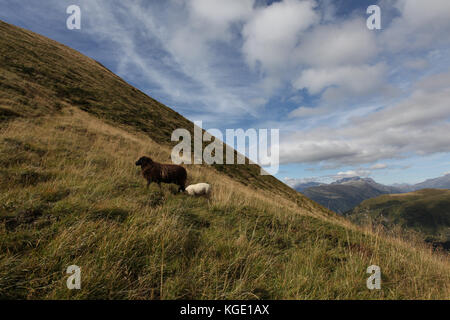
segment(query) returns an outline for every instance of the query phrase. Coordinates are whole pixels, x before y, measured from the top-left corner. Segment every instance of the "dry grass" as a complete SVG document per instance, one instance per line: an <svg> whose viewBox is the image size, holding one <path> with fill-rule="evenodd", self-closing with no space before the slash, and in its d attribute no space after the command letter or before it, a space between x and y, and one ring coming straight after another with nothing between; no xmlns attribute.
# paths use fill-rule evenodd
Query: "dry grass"
<svg viewBox="0 0 450 320"><path fill-rule="evenodd" d="M144 181L133 162L144 153L162 162L169 162L170 148L154 142L142 133L111 126L96 118L76 109L68 108L60 116L34 119L15 119L4 126L0 133L1 190L0 201L0 298L75 299L95 298L108 299L251 299L260 298L283 299L449 299L450 264L447 255L432 252L429 248L412 245L394 237L359 228L302 198L291 198L244 185L210 167L204 166L188 166L188 183L207 182L213 185L213 193L210 200L174 193L171 185L164 185L161 191L154 184L146 191ZM381 291L371 291L366 288L366 268L372 264L380 265L383 275ZM66 287L65 269L74 263L82 268L82 289L70 291Z"/></svg>
<svg viewBox="0 0 450 320"><path fill-rule="evenodd" d="M213 194L210 200L174 193L173 185L163 185L162 191L154 184L147 190L139 169L134 166L136 159L145 153L160 162L170 162L170 135L175 128L192 129L192 122L134 88L93 60L54 41L0 21L0 298L59 299L258 299L449 299L450 268L448 256L378 232L360 229L305 198L271 176L259 176L259 167L248 165L224 166L188 166L188 183L205 182L212 184ZM380 265L383 275L381 291L371 291L366 288L366 268L373 264ZM65 269L72 263L82 268L82 290L67 290Z"/></svg>

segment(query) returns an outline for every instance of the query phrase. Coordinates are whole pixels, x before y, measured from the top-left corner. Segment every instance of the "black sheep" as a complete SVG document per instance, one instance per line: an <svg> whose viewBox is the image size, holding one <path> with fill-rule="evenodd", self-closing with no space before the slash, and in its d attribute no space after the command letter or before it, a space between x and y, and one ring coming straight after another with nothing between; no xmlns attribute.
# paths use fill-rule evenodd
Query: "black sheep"
<svg viewBox="0 0 450 320"><path fill-rule="evenodd" d="M156 182L159 186L161 182L168 183L173 183L179 185L179 190L184 191L187 177L187 173L185 168L181 166L172 164L163 164L153 161L151 158L143 156L136 162L136 166L141 166L143 176L147 181L147 188L151 182Z"/></svg>

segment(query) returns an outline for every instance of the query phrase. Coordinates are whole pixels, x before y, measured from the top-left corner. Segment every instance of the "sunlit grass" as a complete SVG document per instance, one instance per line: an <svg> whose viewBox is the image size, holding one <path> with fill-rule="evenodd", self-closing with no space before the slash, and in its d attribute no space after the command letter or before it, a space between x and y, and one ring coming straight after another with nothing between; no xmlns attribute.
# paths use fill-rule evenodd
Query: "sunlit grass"
<svg viewBox="0 0 450 320"><path fill-rule="evenodd" d="M213 190L211 199L176 193L171 185L164 184L161 190L153 183L148 190L139 170L133 163L144 153L161 162L170 162L170 149L154 142L143 134L111 126L81 111L69 108L62 115L36 119L16 119L3 126L0 132L1 191L0 198L0 298L75 299L95 298L108 299L428 299L449 299L450 264L447 255L369 230L362 230L307 200L246 186L208 166L188 166L188 183L205 182L212 184ZM373 264L380 265L382 272L382 290L371 291L366 288L366 268ZM65 269L72 263L82 268L82 290L67 290Z"/></svg>

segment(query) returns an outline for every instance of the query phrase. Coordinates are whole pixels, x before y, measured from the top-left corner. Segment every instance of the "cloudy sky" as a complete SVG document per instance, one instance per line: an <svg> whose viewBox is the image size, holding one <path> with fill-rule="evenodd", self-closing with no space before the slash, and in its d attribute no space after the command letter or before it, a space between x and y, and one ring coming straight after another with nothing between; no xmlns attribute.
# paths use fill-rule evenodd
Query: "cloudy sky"
<svg viewBox="0 0 450 320"><path fill-rule="evenodd" d="M389 184L399 182L414 183L450 172L450 0L281 0L166 0L162 1L62 0L0 0L0 19L31 30L66 44L99 61L133 85L192 120L202 120L204 128L260 128L280 128L280 170L277 177L289 183L317 180L324 182L353 175L370 176L379 182ZM80 5L82 13L81 30L68 30L66 26L66 8L72 4ZM381 30L370 30L366 27L367 7L375 4L381 8Z"/></svg>

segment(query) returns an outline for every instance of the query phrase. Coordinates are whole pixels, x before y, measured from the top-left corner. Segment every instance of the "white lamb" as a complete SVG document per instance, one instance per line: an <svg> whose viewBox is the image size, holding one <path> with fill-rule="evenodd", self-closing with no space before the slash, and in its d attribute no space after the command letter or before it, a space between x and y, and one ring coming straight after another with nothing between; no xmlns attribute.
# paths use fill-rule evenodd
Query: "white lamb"
<svg viewBox="0 0 450 320"><path fill-rule="evenodd" d="M199 184L190 185L185 189L188 194L192 196L197 196L202 195L209 196L211 192L211 188L210 184L204 183L197 183Z"/></svg>

